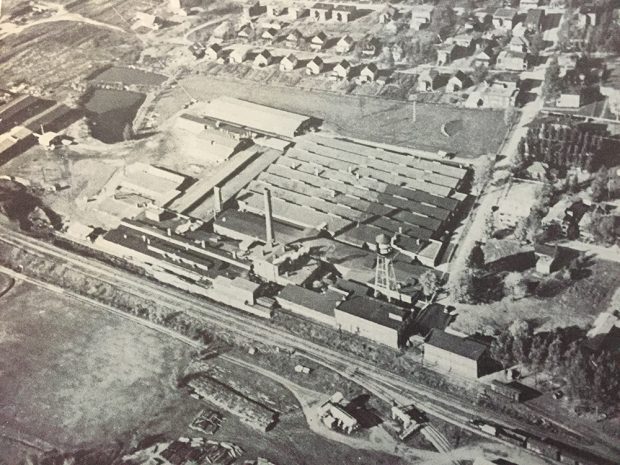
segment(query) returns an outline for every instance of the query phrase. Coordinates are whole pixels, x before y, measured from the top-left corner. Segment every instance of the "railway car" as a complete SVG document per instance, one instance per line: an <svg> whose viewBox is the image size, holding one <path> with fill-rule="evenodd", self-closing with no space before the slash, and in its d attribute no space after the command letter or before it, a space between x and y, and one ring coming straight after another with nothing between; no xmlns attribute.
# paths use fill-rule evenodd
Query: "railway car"
<svg viewBox="0 0 620 465"><path fill-rule="evenodd" d="M514 430L506 429L500 429L497 436L502 439L513 444L521 447L525 447L528 436Z"/></svg>
<svg viewBox="0 0 620 465"><path fill-rule="evenodd" d="M503 398L508 399L514 402L521 402L523 396L523 392L516 383L503 383L497 380L493 380L490 385L486 387L487 394L495 397L499 397Z"/></svg>
<svg viewBox="0 0 620 465"><path fill-rule="evenodd" d="M526 444L527 449L537 453L547 458L550 458L554 460L559 461L560 457L560 449L555 445L549 442L546 438L542 440L534 437L528 437Z"/></svg>

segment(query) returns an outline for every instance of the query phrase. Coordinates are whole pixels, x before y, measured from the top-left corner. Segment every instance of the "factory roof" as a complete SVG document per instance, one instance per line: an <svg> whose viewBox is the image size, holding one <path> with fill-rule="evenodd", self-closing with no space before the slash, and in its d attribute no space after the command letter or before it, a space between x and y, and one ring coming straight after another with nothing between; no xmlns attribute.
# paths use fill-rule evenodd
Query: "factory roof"
<svg viewBox="0 0 620 465"><path fill-rule="evenodd" d="M323 293L315 292L300 286L292 285L287 285L278 295L277 299L293 303L324 314L330 316L334 316L334 309L343 298L342 294L338 292L329 290Z"/></svg>
<svg viewBox="0 0 620 465"><path fill-rule="evenodd" d="M341 311L382 326L397 330L401 325L402 322L390 317L390 314L402 316L404 311L401 307L366 296L354 295L341 303L337 308Z"/></svg>
<svg viewBox="0 0 620 465"><path fill-rule="evenodd" d="M439 348L468 359L475 360L479 360L487 350L487 346L472 340L465 339L437 329L432 329L424 344L427 345Z"/></svg>
<svg viewBox="0 0 620 465"><path fill-rule="evenodd" d="M215 225L232 230L239 233L262 242L266 242L266 233L265 218L260 215L248 212L233 210L229 210L217 216L215 221ZM288 243L304 237L303 230L274 219L272 222L274 234L277 241Z"/></svg>
<svg viewBox="0 0 620 465"><path fill-rule="evenodd" d="M223 121L269 133L291 137L295 135L302 125L308 122L310 117L261 105L230 97L225 96L212 100L209 104L204 107L204 113L208 116Z"/></svg>

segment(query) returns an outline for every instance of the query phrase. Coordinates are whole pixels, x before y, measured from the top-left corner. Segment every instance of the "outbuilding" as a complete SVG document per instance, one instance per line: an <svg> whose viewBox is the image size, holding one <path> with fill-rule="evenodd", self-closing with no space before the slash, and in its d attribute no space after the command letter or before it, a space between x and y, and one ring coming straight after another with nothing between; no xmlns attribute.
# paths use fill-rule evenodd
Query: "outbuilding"
<svg viewBox="0 0 620 465"><path fill-rule="evenodd" d="M299 62L298 58L293 54L289 54L289 55L284 57L281 61L279 67L280 71L288 72L293 70L298 66Z"/></svg>
<svg viewBox="0 0 620 465"><path fill-rule="evenodd" d="M309 75L317 75L321 73L323 71L324 67L324 61L318 56L317 55L314 59L309 62L308 63L306 67L306 73Z"/></svg>

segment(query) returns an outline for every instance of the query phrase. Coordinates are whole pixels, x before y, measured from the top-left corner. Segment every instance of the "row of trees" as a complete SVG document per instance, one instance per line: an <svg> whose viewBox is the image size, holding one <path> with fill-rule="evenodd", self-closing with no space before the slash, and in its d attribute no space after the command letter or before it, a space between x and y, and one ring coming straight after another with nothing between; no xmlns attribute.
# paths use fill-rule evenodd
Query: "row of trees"
<svg viewBox="0 0 620 465"><path fill-rule="evenodd" d="M606 351L597 354L584 350L584 331L558 328L548 333L534 333L532 327L525 321L517 320L506 330L498 335L491 346L491 354L505 369L519 363L535 372L543 372L564 382L567 395L577 400L588 403L594 407L606 409L615 406L620 400L620 379L617 375L620 365L615 357Z"/></svg>
<svg viewBox="0 0 620 465"><path fill-rule="evenodd" d="M527 134L518 144L515 166L516 175L520 173L535 161L546 163L550 168L557 170L558 177L564 178L570 169L577 168L593 172L599 168L606 158L606 154L611 153L617 142L608 138L601 131L587 126L569 122L554 121L550 123L545 123L529 128Z"/></svg>

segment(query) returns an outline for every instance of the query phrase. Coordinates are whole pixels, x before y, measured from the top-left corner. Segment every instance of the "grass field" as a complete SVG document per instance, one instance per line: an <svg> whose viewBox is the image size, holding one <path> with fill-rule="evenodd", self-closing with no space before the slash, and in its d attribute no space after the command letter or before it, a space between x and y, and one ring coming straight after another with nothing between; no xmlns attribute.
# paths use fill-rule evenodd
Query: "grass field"
<svg viewBox="0 0 620 465"><path fill-rule="evenodd" d="M191 350L182 344L137 324L25 283L19 283L1 299L0 340L0 424L8 430L41 439L63 449L128 441L134 434L139 438L152 434L163 434L169 438L197 434L188 429L188 425L205 404L189 397L176 387L178 377L187 367ZM214 439L233 442L241 446L246 452L244 459L263 455L278 463L321 465L332 463L356 464L368 461L380 465L404 465L400 460L387 454L354 449L310 432L300 409L288 410L274 430L267 434L260 434L228 415ZM25 450L13 443L0 451L0 461L15 463L23 456ZM256 381L256 386L270 386L269 382Z"/></svg>
<svg viewBox="0 0 620 465"><path fill-rule="evenodd" d="M529 297L515 301L506 298L501 301L482 305L463 305L459 304L458 309L460 314L452 326L469 334L487 326L496 328L508 326L511 322L517 319L533 320L539 328L546 330L558 327L567 327L575 325L581 327L591 324L599 313L607 310L614 294L620 285L620 263L600 260L589 267L591 274L570 284L566 289L551 297L543 298Z"/></svg>
<svg viewBox="0 0 620 465"><path fill-rule="evenodd" d="M232 96L323 119L327 128L347 136L387 143L432 150L446 150L465 157L476 157L482 154L495 153L500 145L506 130L502 112L487 110L474 110L440 105L416 104L416 122L412 124L412 103L383 100L370 97L349 96L305 91L289 87L270 87L263 84L241 81L223 80L201 76L182 79L182 84L194 98L208 100L223 95ZM164 94L156 109L164 118L181 109L187 98L182 89L176 88ZM444 135L441 128L446 123L455 130L451 136Z"/></svg>

